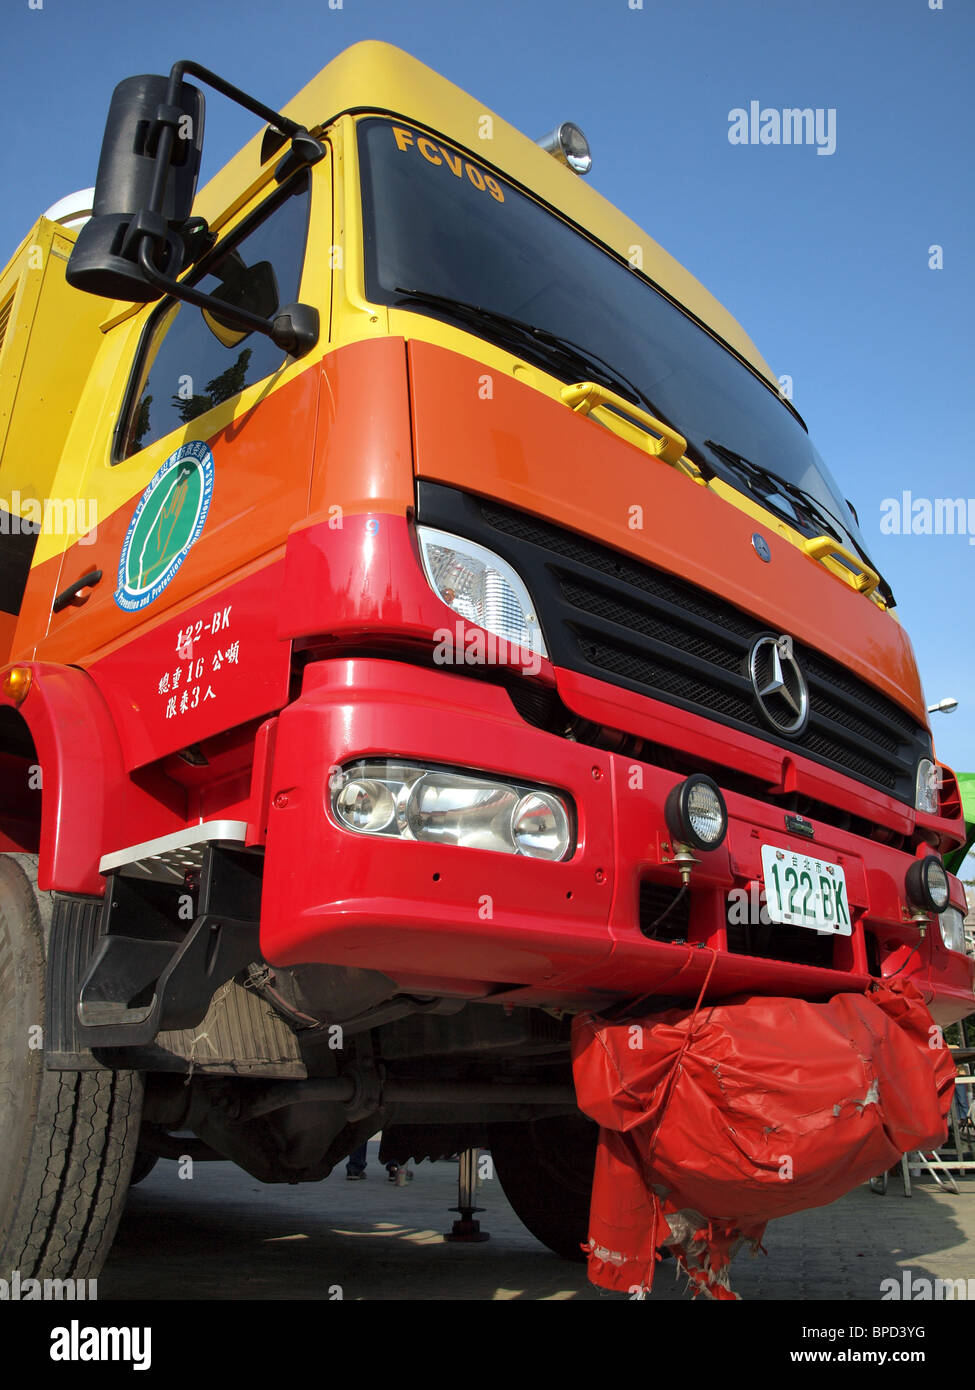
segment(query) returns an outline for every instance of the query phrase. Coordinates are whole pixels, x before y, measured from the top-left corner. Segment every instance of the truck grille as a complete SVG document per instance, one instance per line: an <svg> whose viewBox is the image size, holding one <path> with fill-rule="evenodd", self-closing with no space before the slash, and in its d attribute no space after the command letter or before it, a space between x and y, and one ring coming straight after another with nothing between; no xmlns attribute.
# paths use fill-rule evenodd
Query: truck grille
<svg viewBox="0 0 975 1390"><path fill-rule="evenodd" d="M930 735L909 714L846 668L796 641L793 650L807 681L811 712L805 729L795 738L777 734L761 715L746 668L752 644L771 630L761 621L712 594L666 572L589 539L521 512L439 485L421 482L418 489L418 521L473 539L507 558L529 586L554 664L622 686L748 732L768 742L792 749L913 806L917 760L930 754Z"/></svg>
<svg viewBox="0 0 975 1390"><path fill-rule="evenodd" d="M727 929L727 947L731 953L829 969L836 968L835 953L837 938L825 933L821 934L809 929L781 924L757 925L746 925L728 922Z"/></svg>
<svg viewBox="0 0 975 1390"><path fill-rule="evenodd" d="M690 894L672 885L645 879L640 882L639 891L638 921L641 932L651 939L673 943L687 941L690 921Z"/></svg>

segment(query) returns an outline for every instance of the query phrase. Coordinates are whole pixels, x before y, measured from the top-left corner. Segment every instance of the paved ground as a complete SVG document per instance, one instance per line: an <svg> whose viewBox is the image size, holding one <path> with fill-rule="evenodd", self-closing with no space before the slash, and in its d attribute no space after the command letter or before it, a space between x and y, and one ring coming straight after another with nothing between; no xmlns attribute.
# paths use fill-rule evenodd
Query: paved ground
<svg viewBox="0 0 975 1390"><path fill-rule="evenodd" d="M417 1164L413 1182L403 1189L390 1184L377 1160L378 1144L373 1142L366 1182L347 1182L343 1166L321 1185L265 1186L228 1163L197 1163L192 1180L179 1180L176 1163L163 1161L131 1194L115 1246L99 1281L99 1299L327 1299L337 1295L354 1300L543 1300L625 1298L599 1293L586 1282L585 1269L552 1256L519 1224L495 1179L481 1188L482 1224L492 1240L478 1246L444 1244L456 1197L457 1164ZM975 1180L960 1183L960 1195L942 1192L930 1178L915 1180L913 1198L905 1200L899 1180L892 1178L885 1198L861 1187L829 1207L780 1220L766 1232L767 1256L740 1258L733 1267L732 1285L746 1300L880 1300L882 1281L910 1270L915 1278L975 1279ZM661 1302L687 1299L667 1265L662 1265L652 1298Z"/></svg>

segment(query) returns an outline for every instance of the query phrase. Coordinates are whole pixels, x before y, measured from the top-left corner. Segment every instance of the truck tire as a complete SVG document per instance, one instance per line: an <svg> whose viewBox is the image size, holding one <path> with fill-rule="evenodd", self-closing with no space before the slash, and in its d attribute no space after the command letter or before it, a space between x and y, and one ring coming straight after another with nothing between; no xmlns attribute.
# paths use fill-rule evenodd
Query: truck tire
<svg viewBox="0 0 975 1390"><path fill-rule="evenodd" d="M587 1258L582 1246L587 1242L590 1202L599 1127L581 1115L569 1115L526 1122L488 1125L488 1140L495 1169L505 1194L518 1217L533 1235L555 1253L568 1260L580 1262Z"/></svg>
<svg viewBox="0 0 975 1390"><path fill-rule="evenodd" d="M37 857L2 854L0 858L0 1277L9 1281L14 1270L23 1278L87 1278L96 1276L110 1248L125 1200L139 1136L143 1088L141 1074L130 1071L53 1072L45 1070L41 1031L45 1015L45 949L52 909L51 896L36 889Z"/></svg>
<svg viewBox="0 0 975 1390"><path fill-rule="evenodd" d="M152 1171L158 1162L158 1156L139 1149L136 1154L133 1167L129 1181L130 1188L143 1181Z"/></svg>

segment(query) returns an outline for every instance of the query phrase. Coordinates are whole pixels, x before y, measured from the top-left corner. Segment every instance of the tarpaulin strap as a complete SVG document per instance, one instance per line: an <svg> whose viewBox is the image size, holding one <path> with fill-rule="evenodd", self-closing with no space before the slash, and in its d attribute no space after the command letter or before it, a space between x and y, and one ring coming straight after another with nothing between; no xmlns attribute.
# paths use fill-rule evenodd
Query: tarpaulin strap
<svg viewBox="0 0 975 1390"><path fill-rule="evenodd" d="M696 1020L717 960L717 953L712 950L712 958L696 1002L689 1019L686 1037L674 1061L667 1083L659 1117L659 1123L654 1132L647 1158L648 1163L652 1162L658 1136L670 1103L684 1056L694 1037Z"/></svg>
<svg viewBox="0 0 975 1390"><path fill-rule="evenodd" d="M680 1070L682 1059L693 1038L696 1020L717 960L717 953L712 950L710 963L689 1021L686 1038L673 1063L661 1107L660 1122L654 1132L645 1162L645 1168L648 1174L652 1164L657 1137L667 1112ZM656 1263L659 1259L658 1231L661 1214L660 1203L656 1193L651 1192L651 1252L642 1282L642 1287L652 1288ZM680 1261L686 1270L686 1262Z"/></svg>
<svg viewBox="0 0 975 1390"><path fill-rule="evenodd" d="M701 947L687 945L685 958L679 967L668 975L659 980L652 994L643 995L619 1008L615 1013L611 1010L607 1011L607 1017L614 1018L618 1015L622 1017L632 1017L640 1007L651 1002L660 995L665 993L674 980L679 978L697 956Z"/></svg>

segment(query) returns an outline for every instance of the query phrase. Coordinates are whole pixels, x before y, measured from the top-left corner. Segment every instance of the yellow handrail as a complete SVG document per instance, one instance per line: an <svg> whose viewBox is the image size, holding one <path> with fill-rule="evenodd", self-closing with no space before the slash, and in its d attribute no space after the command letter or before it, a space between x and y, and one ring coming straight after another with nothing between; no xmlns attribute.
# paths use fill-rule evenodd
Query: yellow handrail
<svg viewBox="0 0 975 1390"><path fill-rule="evenodd" d="M598 405L608 405L660 436L657 440L647 439L648 452L671 465L677 465L687 449L686 439L659 419L637 407L620 395L591 380L563 386L560 394L563 401L576 413L587 414Z"/></svg>
<svg viewBox="0 0 975 1390"><path fill-rule="evenodd" d="M833 537L827 535L804 539L803 546L804 551L819 562L828 557L839 560L859 572L853 578L855 587L861 592L868 596L872 595L880 583L880 576L858 556Z"/></svg>

